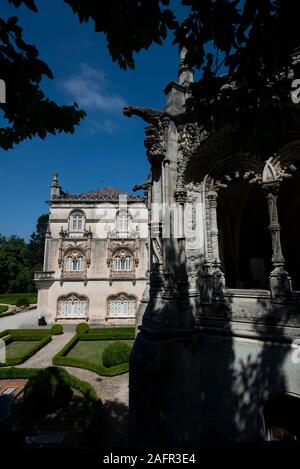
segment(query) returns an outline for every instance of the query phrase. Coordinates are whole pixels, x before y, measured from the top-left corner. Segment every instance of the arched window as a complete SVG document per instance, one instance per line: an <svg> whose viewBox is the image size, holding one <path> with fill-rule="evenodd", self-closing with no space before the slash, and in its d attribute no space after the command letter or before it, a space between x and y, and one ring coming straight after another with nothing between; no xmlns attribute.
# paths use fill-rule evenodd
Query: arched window
<svg viewBox="0 0 300 469"><path fill-rule="evenodd" d="M126 271L130 271L131 269L131 257L129 256L125 256L127 257L123 260L124 266L124 270Z"/></svg>
<svg viewBox="0 0 300 469"><path fill-rule="evenodd" d="M73 214L72 212L70 219L69 230L72 232L82 232L84 229L84 221L85 221L83 213L79 212L74 212Z"/></svg>
<svg viewBox="0 0 300 469"><path fill-rule="evenodd" d="M66 270L72 272L83 271L83 257L81 256L77 257L77 252L76 252L74 253L73 253L67 257L66 266Z"/></svg>
<svg viewBox="0 0 300 469"><path fill-rule="evenodd" d="M120 250L115 256L113 260L113 270L118 272L122 271L126 271L128 272L132 270L133 263L132 262L132 258L128 253L126 250Z"/></svg>
<svg viewBox="0 0 300 469"><path fill-rule="evenodd" d="M58 308L57 317L86 317L87 315L87 305L88 303L86 297L79 297L73 294L67 297L63 297L59 298L58 303Z"/></svg>
<svg viewBox="0 0 300 469"><path fill-rule="evenodd" d="M121 212L118 214L117 223L118 231L121 232L126 232L128 231L129 223L128 216L127 212L123 211L125 212Z"/></svg>
<svg viewBox="0 0 300 469"><path fill-rule="evenodd" d="M122 269L122 261L120 256L116 256L114 259L114 270L117 271L121 271Z"/></svg>
<svg viewBox="0 0 300 469"><path fill-rule="evenodd" d="M122 293L114 297L109 297L107 307L109 317L134 317L136 312L136 299L133 297Z"/></svg>
<svg viewBox="0 0 300 469"><path fill-rule="evenodd" d="M73 257L69 256L68 258L67 256L67 271L73 271Z"/></svg>

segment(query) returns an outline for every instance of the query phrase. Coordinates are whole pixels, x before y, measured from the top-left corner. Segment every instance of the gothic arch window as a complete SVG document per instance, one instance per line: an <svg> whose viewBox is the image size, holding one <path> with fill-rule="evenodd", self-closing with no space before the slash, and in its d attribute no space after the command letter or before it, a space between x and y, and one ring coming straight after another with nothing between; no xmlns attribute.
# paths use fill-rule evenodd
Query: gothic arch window
<svg viewBox="0 0 300 469"><path fill-rule="evenodd" d="M131 256L127 255L123 261L124 263L124 270L127 271L131 271L132 269L132 260Z"/></svg>
<svg viewBox="0 0 300 469"><path fill-rule="evenodd" d="M81 252L76 251L72 251L67 254L66 261L66 271L71 272L82 272L84 269L84 258Z"/></svg>
<svg viewBox="0 0 300 469"><path fill-rule="evenodd" d="M74 232L84 232L85 220L84 214L80 211L76 211L71 213L69 221L69 231Z"/></svg>
<svg viewBox="0 0 300 469"><path fill-rule="evenodd" d="M77 317L79 318L87 316L88 308L88 301L86 297L81 297L74 294L72 294L66 297L59 297L58 302L57 317L68 318L72 318Z"/></svg>
<svg viewBox="0 0 300 469"><path fill-rule="evenodd" d="M130 296L122 292L121 294L114 296L109 297L107 303L107 313L108 317L134 317L136 313L136 309L137 305L136 299L134 296Z"/></svg>
<svg viewBox="0 0 300 469"><path fill-rule="evenodd" d="M114 259L114 270L117 271L121 271L122 269L122 261L120 256L116 256Z"/></svg>
<svg viewBox="0 0 300 469"><path fill-rule="evenodd" d="M128 272L132 271L133 267L133 260L131 255L128 251L124 250L119 251L115 255L113 259L113 270L119 272Z"/></svg>

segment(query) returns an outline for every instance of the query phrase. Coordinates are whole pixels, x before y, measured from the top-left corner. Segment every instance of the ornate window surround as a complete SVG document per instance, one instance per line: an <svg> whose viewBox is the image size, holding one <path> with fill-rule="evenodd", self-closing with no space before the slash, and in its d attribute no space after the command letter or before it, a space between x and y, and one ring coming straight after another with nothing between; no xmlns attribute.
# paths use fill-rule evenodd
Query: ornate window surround
<svg viewBox="0 0 300 469"><path fill-rule="evenodd" d="M112 269L115 272L131 272L133 269L133 259L131 251L127 249L120 249L115 252L113 256Z"/></svg>
<svg viewBox="0 0 300 469"><path fill-rule="evenodd" d="M72 319L81 318L88 319L88 310L89 302L86 296L79 295L75 293L69 293L71 294L60 296L57 300L57 310L56 319Z"/></svg>
<svg viewBox="0 0 300 469"><path fill-rule="evenodd" d="M84 233L85 229L85 217L86 219L84 212L80 209L75 209L71 211L69 215L68 226L69 233Z"/></svg>
<svg viewBox="0 0 300 469"><path fill-rule="evenodd" d="M116 295L112 295L107 298L107 319L122 318L134 318L136 314L137 308L137 298L133 295L122 292Z"/></svg>

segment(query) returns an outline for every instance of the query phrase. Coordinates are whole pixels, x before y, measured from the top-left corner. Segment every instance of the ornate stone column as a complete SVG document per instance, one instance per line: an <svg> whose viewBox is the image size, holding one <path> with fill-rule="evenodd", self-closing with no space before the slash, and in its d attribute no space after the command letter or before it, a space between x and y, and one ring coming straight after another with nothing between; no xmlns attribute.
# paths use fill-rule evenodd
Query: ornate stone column
<svg viewBox="0 0 300 469"><path fill-rule="evenodd" d="M216 190L212 190L207 193L207 198L209 206L210 220L210 226L211 248L210 258L212 274L212 300L217 301L223 300L223 290L225 286L225 282L224 275L220 268L221 264L219 254L218 224L217 223L217 202L218 194Z"/></svg>
<svg viewBox="0 0 300 469"><path fill-rule="evenodd" d="M282 302L289 301L292 291L291 280L284 268L285 262L282 252L280 234L281 227L280 226L278 217L277 200L280 183L275 181L276 182L264 183L263 186L267 199L270 223L269 230L271 235L272 249L272 261L273 269L270 275L270 287L272 300L276 302Z"/></svg>

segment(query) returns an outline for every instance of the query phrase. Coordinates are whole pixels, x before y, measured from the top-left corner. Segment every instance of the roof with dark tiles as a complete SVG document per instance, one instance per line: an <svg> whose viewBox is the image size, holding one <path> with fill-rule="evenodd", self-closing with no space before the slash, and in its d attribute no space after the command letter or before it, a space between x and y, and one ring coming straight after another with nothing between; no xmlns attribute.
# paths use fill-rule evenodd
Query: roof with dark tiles
<svg viewBox="0 0 300 469"><path fill-rule="evenodd" d="M144 198L140 196L130 194L126 192L116 188L109 186L106 187L100 188L90 191L77 194L71 194L67 192L61 191L61 194L56 196L52 196L52 200L60 200L65 201L70 200L75 201L94 201L98 202L105 201L119 201L119 195L127 195L127 201L138 201L143 202Z"/></svg>

